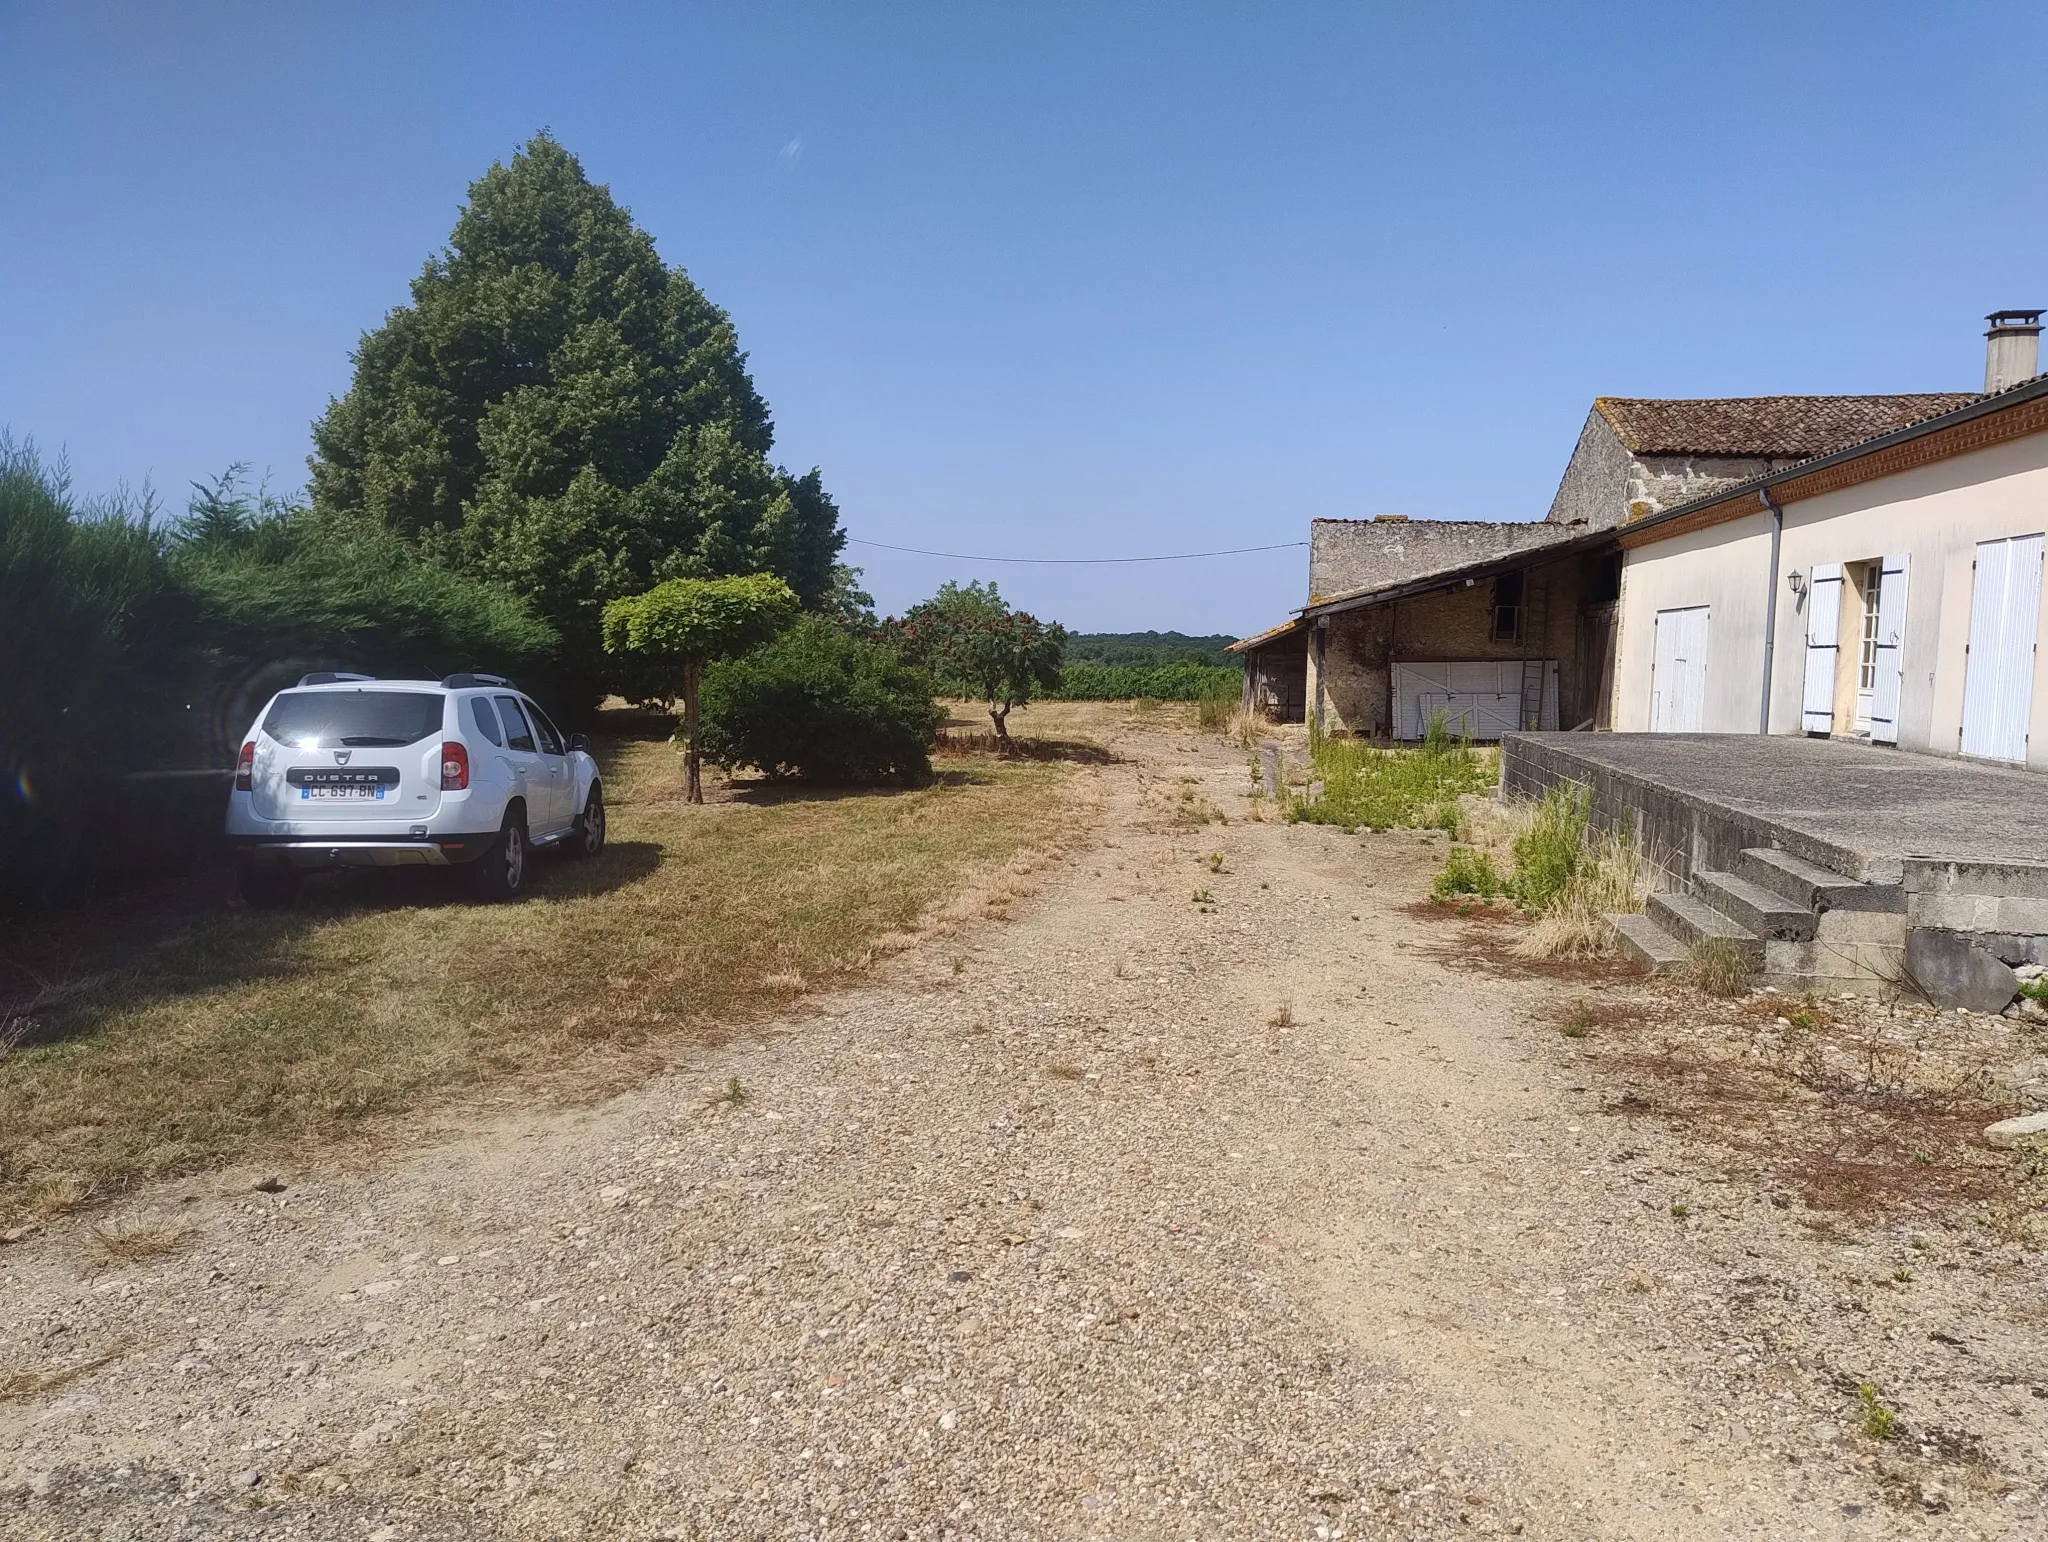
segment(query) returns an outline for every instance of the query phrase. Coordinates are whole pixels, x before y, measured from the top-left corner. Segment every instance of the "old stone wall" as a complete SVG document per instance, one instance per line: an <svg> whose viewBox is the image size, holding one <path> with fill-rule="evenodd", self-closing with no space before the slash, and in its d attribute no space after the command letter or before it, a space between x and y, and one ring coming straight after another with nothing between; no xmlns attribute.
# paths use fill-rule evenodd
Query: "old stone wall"
<svg viewBox="0 0 2048 1542"><path fill-rule="evenodd" d="M1605 417L1595 408L1587 418L1545 520L1554 524L1582 523L1587 528L1610 528L1627 518L1630 481L1636 470L1633 455L1623 446Z"/></svg>
<svg viewBox="0 0 2048 1542"><path fill-rule="evenodd" d="M1797 463L1795 459L1707 456L1635 456L1625 496L1625 505L1632 519L1685 504Z"/></svg>
<svg viewBox="0 0 2048 1542"><path fill-rule="evenodd" d="M1562 526L1539 521L1510 522L1378 519L1370 521L1313 520L1311 524L1309 602L1396 584L1550 544L1575 533Z"/></svg>
<svg viewBox="0 0 2048 1542"><path fill-rule="evenodd" d="M1606 528L1702 498L1796 463L1793 459L1704 455L1639 455L1625 446L1598 408L1589 413L1545 521L1559 525L1582 521L1582 528Z"/></svg>

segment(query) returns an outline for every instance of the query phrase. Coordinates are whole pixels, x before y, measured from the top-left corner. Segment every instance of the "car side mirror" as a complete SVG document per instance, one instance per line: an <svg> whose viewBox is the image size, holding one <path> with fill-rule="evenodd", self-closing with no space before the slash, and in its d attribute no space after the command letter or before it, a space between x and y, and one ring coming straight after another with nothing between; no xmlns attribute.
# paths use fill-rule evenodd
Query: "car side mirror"
<svg viewBox="0 0 2048 1542"><path fill-rule="evenodd" d="M590 741L586 734L578 732L569 735L569 747L572 752L581 752L588 753L590 748Z"/></svg>

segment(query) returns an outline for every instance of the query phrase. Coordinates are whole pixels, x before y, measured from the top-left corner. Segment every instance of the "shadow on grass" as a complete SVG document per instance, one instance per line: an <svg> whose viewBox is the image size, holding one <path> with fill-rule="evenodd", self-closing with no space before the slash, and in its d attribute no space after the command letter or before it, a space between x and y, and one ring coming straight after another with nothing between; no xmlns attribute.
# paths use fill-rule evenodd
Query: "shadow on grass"
<svg viewBox="0 0 2048 1542"><path fill-rule="evenodd" d="M349 869L310 875L297 903L282 910L255 913L234 900L229 882L181 886L167 891L153 907L141 895L121 910L116 940L96 946L50 938L37 958L7 955L7 992L0 995L0 1061L10 1052L46 1047L92 1033L113 1011L125 1014L199 994L263 981L283 984L310 970L299 946L310 929L359 914L475 905L468 868ZM663 850L653 841L613 842L595 861L574 861L543 852L529 869L528 900L587 898L622 889L655 873Z"/></svg>
<svg viewBox="0 0 2048 1542"><path fill-rule="evenodd" d="M1108 765L1121 763L1121 758L1108 749L1088 741L1012 736L1013 754L1002 756L992 731L949 731L942 733L935 748L935 755L948 758L1005 759L1026 761Z"/></svg>

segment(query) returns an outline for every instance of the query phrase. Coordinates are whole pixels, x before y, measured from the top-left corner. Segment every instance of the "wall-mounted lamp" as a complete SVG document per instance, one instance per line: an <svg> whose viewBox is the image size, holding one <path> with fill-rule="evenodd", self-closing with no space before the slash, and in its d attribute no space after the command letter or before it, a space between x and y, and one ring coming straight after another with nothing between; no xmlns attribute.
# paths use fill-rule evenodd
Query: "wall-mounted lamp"
<svg viewBox="0 0 2048 1542"><path fill-rule="evenodd" d="M1807 590L1807 581L1803 573L1798 570L1793 570L1787 576L1788 587L1794 595L1803 598Z"/></svg>

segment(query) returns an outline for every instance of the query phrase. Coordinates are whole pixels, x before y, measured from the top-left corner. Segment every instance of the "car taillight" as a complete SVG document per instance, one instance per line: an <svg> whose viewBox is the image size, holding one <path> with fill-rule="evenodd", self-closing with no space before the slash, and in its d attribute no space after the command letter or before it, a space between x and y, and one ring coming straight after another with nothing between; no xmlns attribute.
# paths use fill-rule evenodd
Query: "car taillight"
<svg viewBox="0 0 2048 1542"><path fill-rule="evenodd" d="M443 742L441 749L441 777L440 784L443 791L465 790L469 783L470 768L466 746L459 741Z"/></svg>
<svg viewBox="0 0 2048 1542"><path fill-rule="evenodd" d="M235 791L252 791L253 762L255 748L253 741L243 744L239 754L234 783Z"/></svg>

